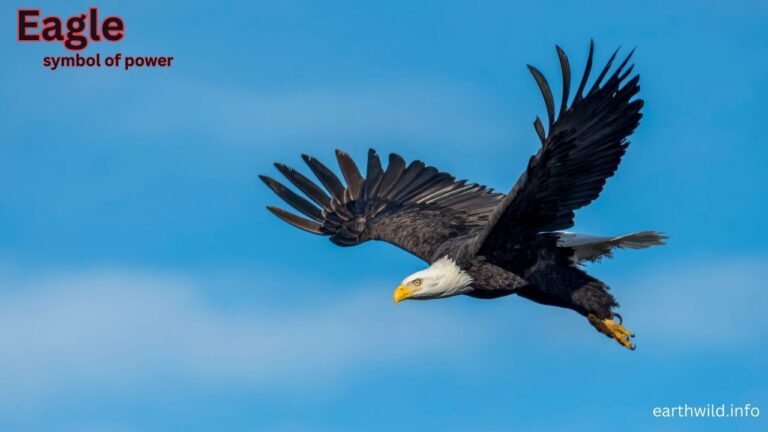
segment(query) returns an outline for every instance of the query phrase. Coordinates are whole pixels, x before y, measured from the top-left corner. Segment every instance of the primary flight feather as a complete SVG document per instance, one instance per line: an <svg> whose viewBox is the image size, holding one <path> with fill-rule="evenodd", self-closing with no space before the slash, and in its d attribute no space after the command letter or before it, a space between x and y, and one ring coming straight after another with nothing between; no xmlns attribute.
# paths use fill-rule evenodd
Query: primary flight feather
<svg viewBox="0 0 768 432"><path fill-rule="evenodd" d="M347 153L337 150L336 157L344 182L316 158L301 156L322 187L295 170L279 163L274 165L306 198L270 177L260 176L269 187L303 217L270 205L268 209L285 222L312 233L329 236L336 245L351 246L370 240L385 240L425 260L430 266L405 278L393 294L395 302L411 299L436 299L460 294L489 299L515 294L543 304L573 309L587 318L596 329L632 350L631 333L621 324L616 301L605 284L585 272L578 264L611 256L613 248L642 248L663 244L665 237L651 230L610 238L561 231L574 226L574 212L597 198L607 179L614 174L629 144L627 139L639 124L643 102L639 97L639 75L632 75L631 53L612 71L618 49L590 85L594 48L591 42L586 67L571 100L571 66L562 48L556 47L562 74L562 94L558 108L548 81L536 68L528 66L544 98L547 115L546 127L538 116L533 124L542 146L506 196L481 185L468 183L416 160L408 164L398 154L391 154L385 170L376 152L370 149L364 175Z"/></svg>

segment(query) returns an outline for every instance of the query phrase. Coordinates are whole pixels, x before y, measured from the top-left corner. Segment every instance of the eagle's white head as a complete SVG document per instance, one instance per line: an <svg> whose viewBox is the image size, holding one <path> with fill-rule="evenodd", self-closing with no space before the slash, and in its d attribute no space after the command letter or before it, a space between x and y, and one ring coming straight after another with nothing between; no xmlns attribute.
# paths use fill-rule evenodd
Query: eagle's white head
<svg viewBox="0 0 768 432"><path fill-rule="evenodd" d="M396 303L406 299L419 299L423 300L447 297L464 293L471 290L472 277L464 271L451 258L443 257L432 263L428 268L410 275L403 280L400 285L394 292L393 296Z"/></svg>

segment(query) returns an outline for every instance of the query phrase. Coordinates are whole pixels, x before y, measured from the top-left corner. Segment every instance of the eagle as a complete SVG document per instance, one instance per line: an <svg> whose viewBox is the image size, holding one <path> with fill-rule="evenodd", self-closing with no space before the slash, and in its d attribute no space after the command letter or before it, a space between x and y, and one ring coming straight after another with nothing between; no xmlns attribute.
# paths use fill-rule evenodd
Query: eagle
<svg viewBox="0 0 768 432"><path fill-rule="evenodd" d="M399 154L389 154L386 170L375 150L369 150L364 177L350 155L337 149L336 157L344 183L325 165L311 156L301 156L320 184L287 166L276 162L275 167L303 196L268 176L259 176L269 188L303 217L270 205L266 208L283 221L308 232L329 237L338 246L354 246L373 239L391 243L424 260L430 266L403 279L393 294L394 301L435 299L463 295L486 300L514 294L538 303L570 309L584 316L593 327L625 347L634 350L633 334L623 326L617 302L606 284L586 272L583 264L610 257L615 248L639 249L662 244L667 237L655 231L643 231L620 236L596 236L564 231L574 226L575 211L595 200L616 170L629 145L628 138L640 123L643 100L635 97L639 91L639 75L633 74L632 50L616 68L612 68L620 49L616 50L588 88L595 46L591 41L585 69L571 99L571 67L564 51L556 45L562 77L562 94L557 108L549 83L537 68L527 65L543 97L547 114L547 127L538 116L532 124L541 144L508 194L499 194L488 187L458 179L418 160L407 163Z"/></svg>

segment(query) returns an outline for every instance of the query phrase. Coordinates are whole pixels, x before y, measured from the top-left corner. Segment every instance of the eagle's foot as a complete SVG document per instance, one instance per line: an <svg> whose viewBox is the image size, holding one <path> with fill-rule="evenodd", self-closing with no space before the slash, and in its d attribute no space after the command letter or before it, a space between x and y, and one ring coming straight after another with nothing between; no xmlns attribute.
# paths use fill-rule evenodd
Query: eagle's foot
<svg viewBox="0 0 768 432"><path fill-rule="evenodd" d="M610 319L598 319L594 314L589 314L588 317L589 322L600 332L615 340L623 346L631 350L635 350L635 346L628 339L634 337L634 335L620 323Z"/></svg>

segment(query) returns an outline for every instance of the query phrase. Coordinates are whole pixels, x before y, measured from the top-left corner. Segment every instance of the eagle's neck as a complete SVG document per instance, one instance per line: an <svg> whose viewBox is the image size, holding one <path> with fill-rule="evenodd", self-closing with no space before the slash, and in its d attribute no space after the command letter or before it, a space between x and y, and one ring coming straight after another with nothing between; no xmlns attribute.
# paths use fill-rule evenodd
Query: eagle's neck
<svg viewBox="0 0 768 432"><path fill-rule="evenodd" d="M445 297L464 293L472 290L471 285L473 278L456 264L455 261L447 257L443 257L431 264L428 270L436 276L437 284L442 297Z"/></svg>

